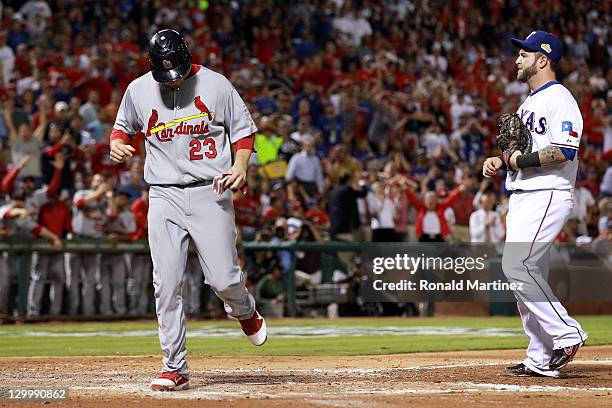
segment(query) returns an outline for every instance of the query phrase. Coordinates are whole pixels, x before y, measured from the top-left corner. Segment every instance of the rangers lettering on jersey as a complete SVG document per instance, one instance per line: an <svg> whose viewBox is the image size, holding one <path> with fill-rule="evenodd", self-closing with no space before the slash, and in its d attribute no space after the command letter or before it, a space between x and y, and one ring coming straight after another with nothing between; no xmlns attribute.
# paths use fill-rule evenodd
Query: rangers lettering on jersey
<svg viewBox="0 0 612 408"><path fill-rule="evenodd" d="M583 121L578 105L569 91L562 85L556 81L551 81L529 95L517 111L523 122L531 132L533 139L532 151L537 151L551 145L578 150L582 133ZM550 189L569 190L574 187L578 164L578 157L553 166L524 168L517 172L508 172L506 183L508 190L531 190Z"/></svg>

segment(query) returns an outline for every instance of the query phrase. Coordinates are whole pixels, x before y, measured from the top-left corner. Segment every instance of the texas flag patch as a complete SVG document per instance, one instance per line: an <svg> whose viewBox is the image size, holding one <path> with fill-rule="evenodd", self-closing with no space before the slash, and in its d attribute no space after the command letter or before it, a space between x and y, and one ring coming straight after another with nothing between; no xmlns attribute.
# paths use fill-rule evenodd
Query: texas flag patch
<svg viewBox="0 0 612 408"><path fill-rule="evenodd" d="M578 137L578 133L573 130L573 125L571 121L563 121L562 124L562 132L568 132L570 136L577 137Z"/></svg>

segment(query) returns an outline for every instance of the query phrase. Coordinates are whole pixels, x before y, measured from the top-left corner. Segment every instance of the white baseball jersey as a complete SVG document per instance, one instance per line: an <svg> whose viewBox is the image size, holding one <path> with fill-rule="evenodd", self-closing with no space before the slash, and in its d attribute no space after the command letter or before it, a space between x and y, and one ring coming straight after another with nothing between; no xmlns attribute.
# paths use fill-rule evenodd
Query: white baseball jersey
<svg viewBox="0 0 612 408"><path fill-rule="evenodd" d="M232 165L231 144L256 132L257 130L246 105L230 82L222 75L199 65L192 65L192 72L180 89L170 90L156 82L150 72L134 80L128 87L124 95L113 127L131 136L141 129L145 134L146 158L144 172L145 181L150 184L188 184L196 181L212 179L223 171L228 170Z"/></svg>
<svg viewBox="0 0 612 408"><path fill-rule="evenodd" d="M500 215L495 211L488 211L488 212L481 208L470 215L469 222L469 227L470 241L473 243L484 243L488 241L490 243L496 243L501 242L504 236L504 231ZM489 227L488 232L485 226L488 219L494 218L493 224ZM488 240L487 237L487 232L488 234Z"/></svg>
<svg viewBox="0 0 612 408"><path fill-rule="evenodd" d="M578 150L583 128L583 120L578 106L574 98L567 88L555 81L551 81L529 95L517 111L522 121L531 132L533 140L532 152L539 150L549 145ZM535 190L546 189L569 190L574 187L578 166L578 156L577 151L574 159L560 164L544 167L523 168L517 172L509 171L507 175L506 188L510 190Z"/></svg>

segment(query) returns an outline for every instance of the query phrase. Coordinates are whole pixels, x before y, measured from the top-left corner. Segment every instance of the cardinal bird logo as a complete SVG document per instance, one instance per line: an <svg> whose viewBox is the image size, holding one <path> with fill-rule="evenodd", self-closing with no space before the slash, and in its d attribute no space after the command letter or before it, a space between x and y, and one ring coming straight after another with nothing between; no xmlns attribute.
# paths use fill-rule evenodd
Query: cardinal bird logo
<svg viewBox="0 0 612 408"><path fill-rule="evenodd" d="M159 116L158 118L158 113L156 109L152 109L152 112L148 122L146 134L145 136L148 137L151 135L151 131L155 126L157 123Z"/></svg>
<svg viewBox="0 0 612 408"><path fill-rule="evenodd" d="M194 98L194 103L197 109L202 113L207 115L210 122L211 119L212 121L212 114L204 103L201 101L200 96L198 96Z"/></svg>

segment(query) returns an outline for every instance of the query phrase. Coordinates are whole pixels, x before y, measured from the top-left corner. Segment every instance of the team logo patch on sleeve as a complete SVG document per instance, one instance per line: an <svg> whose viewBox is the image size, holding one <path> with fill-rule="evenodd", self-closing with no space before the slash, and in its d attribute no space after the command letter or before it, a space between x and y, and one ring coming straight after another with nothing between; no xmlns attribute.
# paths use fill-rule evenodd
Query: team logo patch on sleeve
<svg viewBox="0 0 612 408"><path fill-rule="evenodd" d="M562 124L562 132L568 132L570 136L577 137L578 137L578 133L573 130L573 125L571 121L563 121Z"/></svg>

